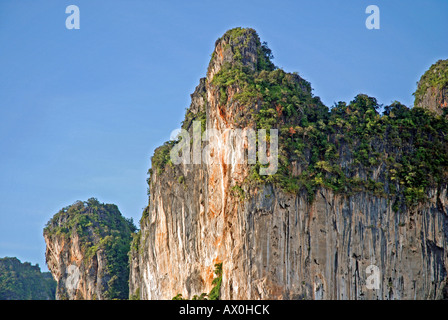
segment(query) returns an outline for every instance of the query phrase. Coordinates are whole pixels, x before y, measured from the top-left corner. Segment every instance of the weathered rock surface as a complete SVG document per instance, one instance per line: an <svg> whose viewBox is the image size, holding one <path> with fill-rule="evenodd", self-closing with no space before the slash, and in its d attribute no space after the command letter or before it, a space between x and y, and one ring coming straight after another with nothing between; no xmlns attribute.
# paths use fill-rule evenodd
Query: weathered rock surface
<svg viewBox="0 0 448 320"><path fill-rule="evenodd" d="M325 188L318 189L311 204L305 191L292 194L270 184L250 186L243 185L241 192L236 192L234 187L244 181L251 171L247 164L236 164L244 155L232 150L236 148L230 132L219 141L209 141L213 164L194 164L168 165L161 171L153 170L150 181L150 201L141 222L141 229L136 248L131 252L130 295L137 293L141 299L170 299L180 293L187 298L210 291L212 287L214 264L223 262L223 272L221 294L223 299L439 299L443 297L447 278L447 200L446 186L429 192L428 201L411 209L395 212L387 198L361 191L351 195L337 194ZM239 52L246 67L256 68L260 43L256 32L250 31L231 41L224 36L217 41L206 79L202 79L192 96L191 110L197 112L206 106L206 127L223 130L235 127L235 117L245 109L231 98L241 90L238 86L229 86L226 104L221 104L219 91L212 83L213 76L217 74L225 62L232 63L235 53L230 42L241 41L249 44L245 52ZM373 264L379 268L378 289L369 289L367 267ZM222 159L228 153L233 157L230 165L226 165Z"/></svg>

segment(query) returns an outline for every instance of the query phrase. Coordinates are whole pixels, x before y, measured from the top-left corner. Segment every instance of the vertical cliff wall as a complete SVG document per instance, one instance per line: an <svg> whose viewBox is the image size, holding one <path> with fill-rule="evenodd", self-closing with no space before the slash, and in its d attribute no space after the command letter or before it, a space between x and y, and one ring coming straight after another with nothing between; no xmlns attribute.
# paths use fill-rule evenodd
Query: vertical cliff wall
<svg viewBox="0 0 448 320"><path fill-rule="evenodd" d="M311 86L297 74L286 73L273 65L271 52L252 29L237 28L229 31L217 41L207 73L192 95L192 102L182 126L193 134L193 120L201 121L207 130L211 128L221 131L220 139L211 139L205 143L212 163L173 165L169 155L173 143L168 143L156 150L152 160L149 183L150 197L131 250L130 294L142 299L170 299L178 294L188 298L211 291L216 263L222 263L223 271L220 293L223 299L439 299L443 297L447 278L447 208L446 181L447 123L424 109L410 110L398 103L386 107L384 115L379 115L375 99L360 94L351 104L340 103L330 111L311 92ZM233 129L249 130L268 129L273 127L279 130L279 170L275 175L263 176L259 175L260 164L247 164L247 143L242 148L236 144ZM377 289L369 289L367 268L371 264L379 269Z"/></svg>

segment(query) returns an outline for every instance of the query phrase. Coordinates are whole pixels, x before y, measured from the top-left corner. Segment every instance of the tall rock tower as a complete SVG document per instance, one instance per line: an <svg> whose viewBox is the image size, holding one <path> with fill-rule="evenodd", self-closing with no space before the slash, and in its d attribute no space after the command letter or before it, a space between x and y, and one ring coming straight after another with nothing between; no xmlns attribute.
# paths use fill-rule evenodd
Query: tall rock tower
<svg viewBox="0 0 448 320"><path fill-rule="evenodd" d="M443 114L444 110L448 107L448 60L439 60L429 68L421 78L418 83L418 87L415 93L415 100L414 104L416 107L420 107L428 109L439 115Z"/></svg>

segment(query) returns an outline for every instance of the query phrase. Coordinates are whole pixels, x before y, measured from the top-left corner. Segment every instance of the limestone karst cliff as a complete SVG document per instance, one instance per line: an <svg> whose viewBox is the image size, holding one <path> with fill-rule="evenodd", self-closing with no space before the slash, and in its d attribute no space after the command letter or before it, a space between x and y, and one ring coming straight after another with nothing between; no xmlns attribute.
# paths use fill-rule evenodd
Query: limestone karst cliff
<svg viewBox="0 0 448 320"><path fill-rule="evenodd" d="M127 299L129 295L128 284L129 271L128 256L132 234L135 230L133 223L122 216L116 205L100 203L95 198L91 198L84 202L78 201L71 205L60 210L47 224L44 230L44 236L46 244L46 260L48 267L57 283L56 300L94 300Z"/></svg>
<svg viewBox="0 0 448 320"><path fill-rule="evenodd" d="M447 270L447 206L448 124L446 119L433 112L432 100L419 97L415 107L411 109L397 102L385 107L382 113L376 99L360 94L349 103L339 102L330 109L323 105L318 97L313 96L310 84L295 73L284 72L271 62L272 54L253 29L236 28L228 31L216 42L206 77L202 79L193 94L182 127L193 135L193 120L201 121L201 131L215 129L225 133L218 139L205 140L211 163L174 165L169 155L175 142L168 142L154 152L149 180L149 202L140 222L140 231L135 235L130 256L130 296L142 299L170 299L179 294L188 298L212 291L215 265L222 262L222 280L219 290L223 299L440 299L446 296ZM259 170L266 166L260 163L248 164L235 142L231 128L244 130L279 129L278 170L273 175L261 175ZM367 267L373 265L378 271L378 286L373 288L367 282L369 278Z"/></svg>

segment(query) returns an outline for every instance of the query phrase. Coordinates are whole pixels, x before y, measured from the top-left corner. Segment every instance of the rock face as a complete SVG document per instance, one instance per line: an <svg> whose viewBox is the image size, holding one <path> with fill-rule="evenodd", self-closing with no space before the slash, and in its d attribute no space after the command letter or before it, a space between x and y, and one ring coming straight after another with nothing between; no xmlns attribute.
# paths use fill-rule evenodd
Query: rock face
<svg viewBox="0 0 448 320"><path fill-rule="evenodd" d="M124 219L115 205L109 204L100 204L96 199L92 198L85 202L79 201L70 206L64 208L51 219L44 230L44 236L46 244L46 260L48 267L57 283L56 300L92 300L127 299L129 295L128 286L128 279L129 271L127 255L129 251L131 239L131 233L136 230L131 221Z"/></svg>
<svg viewBox="0 0 448 320"><path fill-rule="evenodd" d="M424 189L425 198L411 205L391 199L388 194L395 194L395 186L411 198L411 186L405 190L398 177L390 177L399 167L389 171L390 154L401 159L412 153L414 141L410 140L400 148L394 145L386 145L380 137L369 144L386 157L377 163L348 149L349 142L338 142L336 163L343 171L352 165L361 168L356 159L370 163L373 170L355 169L349 181L379 184L382 190L357 188L348 184L338 189L320 181L318 170L310 173L315 189L287 187L268 178L260 182L253 165L243 161L244 153L238 151L231 128L247 129L264 127L257 115L269 111L286 130L279 130L282 137L291 137L299 131L305 137L318 130L287 120L288 104L276 98L269 102L275 108L263 109L263 102L270 96L251 94L251 100L244 100L245 82L225 78L226 87L217 84L217 76L223 78L223 68L235 73L235 78L244 79L244 73L266 75L267 82L275 82L279 74L269 60L271 54L253 29L232 29L218 40L205 79L201 79L182 127L192 132L192 120L203 119L208 131L211 127L225 133L220 138L208 140L211 163L173 165L167 158L170 144L160 147L154 154L149 182L150 198L140 223L141 229L134 241L130 263L130 294L142 299L170 299L180 293L185 299L211 291L215 264L222 263L223 272L220 292L224 299L443 299L447 277L447 213L446 174L437 183ZM318 98L312 96L310 85L296 74L286 74L281 82L291 81L307 105L297 104L298 116L308 123L313 115L328 112ZM337 169L324 161L313 160L313 145L307 145L298 159L286 154L293 161L285 167L291 176L302 177L313 162L328 176ZM365 112L378 121L397 118L404 106L394 105L390 114L381 120L374 110ZM341 105L337 111L352 116L359 114L354 102L351 106ZM343 140L336 129L328 137L328 141ZM347 132L353 132L356 128L348 127ZM386 130L387 140L393 135ZM262 82L257 77L254 86ZM285 89L277 92L286 96ZM231 162L223 161L227 155ZM363 143L353 142L357 147ZM271 96L276 87L271 87ZM285 152L280 146L280 155Z"/></svg>
<svg viewBox="0 0 448 320"><path fill-rule="evenodd" d="M440 60L432 65L430 69L422 76L418 84L417 90L415 93L415 106L419 107L426 108L440 115L443 113L444 109L448 107L448 60Z"/></svg>

